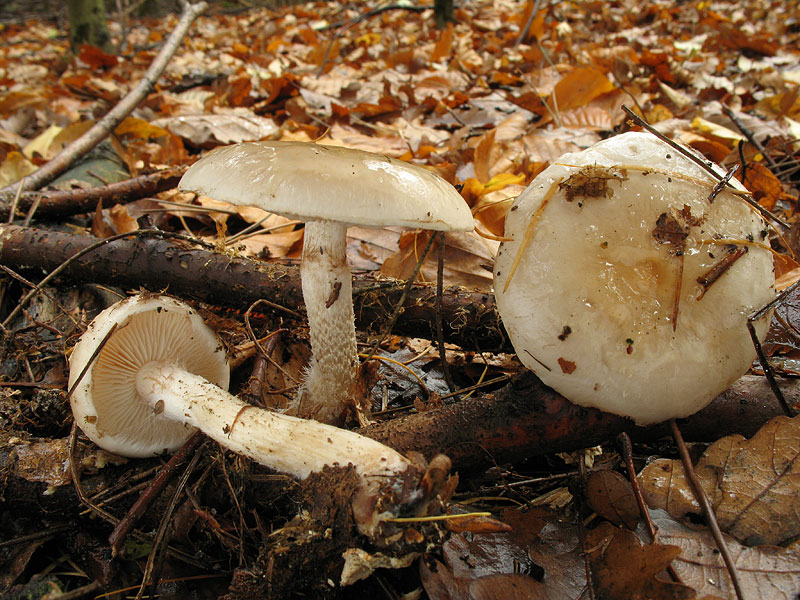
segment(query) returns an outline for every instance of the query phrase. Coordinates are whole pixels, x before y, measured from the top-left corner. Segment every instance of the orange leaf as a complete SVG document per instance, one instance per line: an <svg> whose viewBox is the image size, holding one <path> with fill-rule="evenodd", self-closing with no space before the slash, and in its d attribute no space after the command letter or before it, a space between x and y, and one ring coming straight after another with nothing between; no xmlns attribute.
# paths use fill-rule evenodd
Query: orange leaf
<svg viewBox="0 0 800 600"><path fill-rule="evenodd" d="M493 129L482 135L474 152L474 167L476 178L482 182L487 182L490 178L489 169L490 171L490 156L491 150L494 144L496 129Z"/></svg>
<svg viewBox="0 0 800 600"><path fill-rule="evenodd" d="M772 172L767 167L762 164L754 162L748 162L744 175L744 181L741 177L741 171L737 173L737 177L753 195L754 199L762 206L771 210L783 193L782 184Z"/></svg>
<svg viewBox="0 0 800 600"><path fill-rule="evenodd" d="M432 52L430 58L430 63L436 63L447 57L451 54L453 45L454 29L452 23L448 23L447 28L443 31Z"/></svg>
<svg viewBox="0 0 800 600"><path fill-rule="evenodd" d="M86 44L80 45L78 58L92 69L115 67L118 62L118 57L104 52L98 47Z"/></svg>
<svg viewBox="0 0 800 600"><path fill-rule="evenodd" d="M595 98L614 90L615 86L600 70L592 66L578 67L569 72L556 84L553 96L548 101L548 105L555 110L564 111L585 105Z"/></svg>

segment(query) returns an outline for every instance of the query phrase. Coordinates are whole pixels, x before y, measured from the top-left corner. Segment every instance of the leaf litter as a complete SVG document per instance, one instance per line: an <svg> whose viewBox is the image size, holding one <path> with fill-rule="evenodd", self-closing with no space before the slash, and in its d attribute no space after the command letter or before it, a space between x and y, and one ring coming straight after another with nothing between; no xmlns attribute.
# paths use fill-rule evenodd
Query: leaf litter
<svg viewBox="0 0 800 600"><path fill-rule="evenodd" d="M539 172L566 152L580 150L626 126L621 104L633 104L661 130L728 167L746 160L738 175L760 202L796 222L800 105L792 18L779 17L783 2L631 3L542 5L496 0L470 3L457 8L457 24L437 33L430 14L397 9L362 20L363 7L313 4L232 14L216 12L201 18L153 92L118 129L112 144L115 163L100 159L62 179L63 187L97 183L101 166L119 178L188 162L197 151L248 139L318 140L373 151L422 164L458 185L486 232L501 237L508 202ZM405 568L391 583L399 590L442 598L587 598L584 555L589 558L595 591L602 597L639 598L732 597L725 574L706 529L693 523L699 510L676 462L659 458L639 475L660 534L654 545L638 529L628 486L609 469L592 472L587 495L596 517L589 519L583 548L572 507L497 511L513 528L512 533L456 534L423 564L421 580ZM151 61L174 20L131 22L123 52L113 57L88 48L66 61L65 40L45 22L9 23L0 33L0 185L10 184L31 173L129 91ZM796 598L798 528L795 420L776 419L749 440L733 435L712 444L698 462L697 470L731 544L748 596ZM285 479L253 470L232 457L216 453L203 474L214 486L196 485L175 537L200 556L215 556L215 568L232 570L257 553L269 531L285 522L297 500ZM4 436L4 448L17 447L15 467L3 467L3 497L50 504L51 514L74 514L74 500L62 504L65 408L52 395L0 388L0 419L22 442ZM168 191L153 199L100 207L84 226L103 236L136 229L146 213L162 228L189 231L214 242L260 219L261 215L227 213L206 198L182 198ZM348 255L357 268L402 277L410 272L428 233L350 229ZM448 237L445 253L445 283L489 290L495 241L469 235ZM25 362L22 353L3 363L4 380L56 382L66 345L31 334L50 320L31 318L19 324L36 360ZM282 373L271 362L259 370L271 394L251 381L252 401L278 406L308 357L301 325L269 352L274 361L289 368ZM303 228L292 225L237 242L233 251L274 261L296 258ZM796 297L782 311L771 352L792 374L796 350ZM94 577L113 565L125 572L115 582L139 580L134 552L121 565L90 551L86 536L73 548L82 568ZM1 555L2 583L8 586L35 572L46 545L35 541L28 551ZM129 466L86 464L87 484L113 489L116 475L140 476ZM450 348L447 354L462 372L484 373L496 355L475 361ZM549 488L501 486L503 498L532 503ZM538 467L552 473L555 462L497 468L503 485ZM414 370L436 390L446 389L435 361L428 357ZM239 320L214 315L234 344L248 339ZM43 524L22 519L16 524L0 523L9 537L40 530ZM6 485L15 475L27 482L32 468L46 479L33 491ZM160 588L161 597L186 597L186 582ZM205 214L155 202L176 199L190 206L217 208ZM388 342L405 359L419 340ZM494 485L488 473L471 481L476 494ZM435 281L434 251L421 270L425 281ZM68 312L75 319L97 308L86 301ZM684 583L669 582L662 570L671 563ZM165 574L186 575L185 569L170 559ZM57 323L64 339L75 337L75 327ZM760 147L745 137L730 114L746 127ZM502 372L514 371L513 361L503 360ZM222 489L239 492L235 503ZM31 433L55 437L28 440ZM797 266L787 259L787 276ZM155 516L141 526L156 527ZM519 39L531 15L531 28Z"/></svg>

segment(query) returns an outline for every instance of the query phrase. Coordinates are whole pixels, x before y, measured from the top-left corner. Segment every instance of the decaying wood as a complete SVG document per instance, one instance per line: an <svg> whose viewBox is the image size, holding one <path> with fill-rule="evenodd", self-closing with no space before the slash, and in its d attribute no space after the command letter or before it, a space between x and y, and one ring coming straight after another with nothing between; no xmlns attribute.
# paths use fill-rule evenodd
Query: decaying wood
<svg viewBox="0 0 800 600"><path fill-rule="evenodd" d="M149 237L145 239L118 240L101 247L70 264L63 272L62 281L74 283L98 283L130 289L145 288L154 291L165 291L180 297L243 309L261 298L292 309L303 305L299 271L296 267L258 261L190 247L186 244ZM492 294L451 287L444 290L442 301L444 339L469 350L511 350L501 325ZM14 270L47 273L98 240L92 237L67 234L47 230L8 225L0 227L0 263ZM403 282L370 276L358 277L354 283L354 304L357 327L375 334L392 312L402 292ZM409 294L404 309L393 330L397 334L431 339L435 334L435 285L415 285Z"/></svg>
<svg viewBox="0 0 800 600"><path fill-rule="evenodd" d="M15 183L5 187L0 192L15 193L20 186L23 191L36 190L53 180L68 169L77 159L85 155L106 138L125 117L129 115L154 87L159 78L179 46L181 41L196 18L205 11L208 5L202 1L195 4L185 3L181 17L172 32L146 72L130 92L101 119L94 124L86 133L68 145L46 164L26 178L22 183Z"/></svg>
<svg viewBox="0 0 800 600"><path fill-rule="evenodd" d="M428 457L443 453L451 458L455 469L466 471L482 469L495 464L514 463L531 456L576 450L609 441L620 432L627 431L637 440L653 440L669 435L667 426L637 427L628 419L572 404L542 383L531 373L527 371L496 394L473 397L445 407L398 418L361 429L360 433L384 443L401 452L417 451ZM687 419L679 421L680 428L687 440L711 441L732 433L751 435L771 417L784 414L763 377L744 376L703 410ZM789 403L800 402L800 387L792 380L781 383Z"/></svg>
<svg viewBox="0 0 800 600"><path fill-rule="evenodd" d="M62 191L23 192L20 196L17 208L18 213L26 213L38 198L39 202L36 212L37 218L54 218L94 211L100 201L105 206L130 202L162 191L174 189L187 167L181 166L142 175L123 181L93 188ZM13 203L14 193L0 194L0 220L7 220Z"/></svg>

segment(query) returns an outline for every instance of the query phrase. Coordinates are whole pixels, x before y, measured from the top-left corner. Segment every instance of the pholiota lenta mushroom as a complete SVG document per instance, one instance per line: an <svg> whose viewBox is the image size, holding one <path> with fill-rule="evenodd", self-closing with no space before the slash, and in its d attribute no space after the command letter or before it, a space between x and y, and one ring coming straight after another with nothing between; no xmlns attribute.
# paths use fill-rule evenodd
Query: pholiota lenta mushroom
<svg viewBox="0 0 800 600"><path fill-rule="evenodd" d="M495 266L495 290L498 309L520 360L547 384L574 403L626 416L642 425L687 416L703 408L749 368L756 354L747 329L748 316L775 298L774 275L767 226L757 211L742 199L743 187L733 179L730 187L714 193L718 179L651 134L630 132L610 138L578 153L566 154L536 177L511 206L506 218L505 235L514 241L501 243ZM769 314L754 324L762 340L770 320Z"/></svg>
<svg viewBox="0 0 800 600"><path fill-rule="evenodd" d="M428 489L424 468L383 444L347 430L254 407L228 393L229 371L224 345L194 310L177 300L159 295L144 294L125 299L104 310L93 320L72 351L69 362L71 403L76 424L101 448L127 457L148 457L176 450L197 428L223 446L261 464L301 479L328 466L354 466L361 484L353 500L353 515L361 532L375 538L387 517L423 512L437 490ZM437 461L439 471L450 463L444 456Z"/></svg>
<svg viewBox="0 0 800 600"><path fill-rule="evenodd" d="M329 423L339 423L350 402L350 390L356 378L358 362L353 312L351 275L345 254L347 225L379 227L394 225L443 231L467 231L473 229L473 219L467 204L453 187L435 174L415 165L364 151L299 142L250 142L216 149L191 166L180 181L179 188L238 205L249 205L305 222L301 276L313 356L299 399L297 414Z"/></svg>

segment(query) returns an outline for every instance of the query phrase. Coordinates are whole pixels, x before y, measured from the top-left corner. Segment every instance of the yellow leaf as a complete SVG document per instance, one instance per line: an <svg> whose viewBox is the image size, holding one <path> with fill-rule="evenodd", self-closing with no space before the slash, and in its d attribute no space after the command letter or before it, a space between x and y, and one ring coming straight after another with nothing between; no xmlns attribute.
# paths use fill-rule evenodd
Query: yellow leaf
<svg viewBox="0 0 800 600"><path fill-rule="evenodd" d="M692 129L714 137L735 142L745 139L744 136L730 129L699 117L695 117L691 125Z"/></svg>
<svg viewBox="0 0 800 600"><path fill-rule="evenodd" d="M168 135L167 130L151 124L144 120L134 117L128 117L120 123L114 131L117 136L130 135L137 138L144 139L163 137Z"/></svg>
<svg viewBox="0 0 800 600"><path fill-rule="evenodd" d="M23 148L22 153L29 159L33 159L36 153L43 158L50 159L58 151L53 151L53 142L58 135L62 130L60 126L52 125L31 141Z"/></svg>
<svg viewBox="0 0 800 600"><path fill-rule="evenodd" d="M0 166L0 187L14 183L37 170L37 167L21 153L16 151L9 152L6 158Z"/></svg>
<svg viewBox="0 0 800 600"><path fill-rule="evenodd" d="M522 184L526 177L522 174L500 173L491 178L485 185L481 195L500 190L512 184Z"/></svg>

